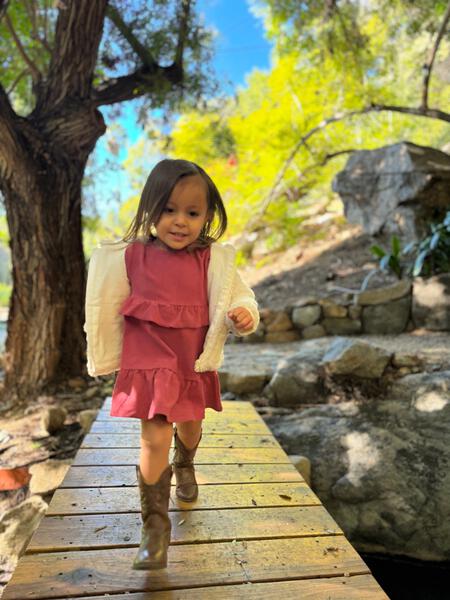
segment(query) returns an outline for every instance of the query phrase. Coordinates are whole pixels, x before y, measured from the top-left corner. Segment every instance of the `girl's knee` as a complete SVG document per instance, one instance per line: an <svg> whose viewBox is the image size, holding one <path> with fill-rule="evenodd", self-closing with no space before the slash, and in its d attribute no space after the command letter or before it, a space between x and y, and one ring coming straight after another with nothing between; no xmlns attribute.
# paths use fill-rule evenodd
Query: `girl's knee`
<svg viewBox="0 0 450 600"><path fill-rule="evenodd" d="M149 420L141 420L141 446L149 451L156 452L168 449L171 444L173 432L173 424L167 421L164 415L156 415L155 417Z"/></svg>

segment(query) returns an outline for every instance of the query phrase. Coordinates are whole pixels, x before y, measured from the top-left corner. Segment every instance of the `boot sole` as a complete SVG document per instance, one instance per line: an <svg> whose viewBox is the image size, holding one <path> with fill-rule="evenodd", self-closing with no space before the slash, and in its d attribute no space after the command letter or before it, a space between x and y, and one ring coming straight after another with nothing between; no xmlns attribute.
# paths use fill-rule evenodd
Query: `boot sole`
<svg viewBox="0 0 450 600"><path fill-rule="evenodd" d="M133 564L132 567L135 570L157 570L167 568L167 563L163 564L156 564L140 563L136 563L138 564Z"/></svg>

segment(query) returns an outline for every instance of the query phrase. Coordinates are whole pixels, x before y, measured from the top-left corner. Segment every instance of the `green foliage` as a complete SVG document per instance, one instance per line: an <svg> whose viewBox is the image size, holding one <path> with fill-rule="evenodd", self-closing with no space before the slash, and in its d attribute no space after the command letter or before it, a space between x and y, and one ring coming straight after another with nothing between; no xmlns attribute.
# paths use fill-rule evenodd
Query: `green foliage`
<svg viewBox="0 0 450 600"><path fill-rule="evenodd" d="M10 298L12 290L12 286L9 284L7 284L0 282L0 306L4 307L8 307L9 306Z"/></svg>
<svg viewBox="0 0 450 600"><path fill-rule="evenodd" d="M450 271L450 211L448 211L444 219L441 223L430 225L430 234L422 240L414 244L407 246L404 251L406 255L411 254L414 259L410 267L410 274L414 277L421 275L426 276Z"/></svg>
<svg viewBox="0 0 450 600"><path fill-rule="evenodd" d="M399 238L394 235L391 239L391 252L387 253L384 249L377 245L373 245L370 249L373 254L380 259L379 264L380 268L384 270L391 270L400 280L404 271L403 266L401 263L401 244Z"/></svg>
<svg viewBox="0 0 450 600"><path fill-rule="evenodd" d="M430 233L423 239L407 245L402 249L399 239L393 235L391 239L391 252L389 253L377 245L371 247L372 253L380 259L379 264L380 268L393 271L399 279L405 274L412 277L423 276L429 276L450 271L450 211L448 211L442 222L429 224ZM403 258L409 256L409 259Z"/></svg>

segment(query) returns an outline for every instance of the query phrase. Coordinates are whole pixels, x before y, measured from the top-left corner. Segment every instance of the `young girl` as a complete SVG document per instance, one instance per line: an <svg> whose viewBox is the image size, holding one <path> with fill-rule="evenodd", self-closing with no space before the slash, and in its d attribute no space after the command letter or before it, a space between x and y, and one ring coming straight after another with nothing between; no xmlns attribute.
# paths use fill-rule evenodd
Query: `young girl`
<svg viewBox="0 0 450 600"><path fill-rule="evenodd" d="M215 184L202 168L190 161L165 159L158 163L151 172L144 187L137 212L124 238L115 242L105 241L95 248L90 259L86 292L86 322L88 370L91 377L118 371L112 396L111 416L139 418L141 425L140 465L136 465L143 523L140 547L133 564L134 569L153 569L166 567L171 530L168 509L172 472L176 479L176 496L185 501L194 501L198 495L193 460L202 435L202 424L206 408L222 411L217 370L223 362L223 348L228 332L243 337L255 331L260 320L254 293L242 280L236 268L234 246L217 242L226 230L227 220L225 208ZM174 435L174 456L170 465L168 455Z"/></svg>

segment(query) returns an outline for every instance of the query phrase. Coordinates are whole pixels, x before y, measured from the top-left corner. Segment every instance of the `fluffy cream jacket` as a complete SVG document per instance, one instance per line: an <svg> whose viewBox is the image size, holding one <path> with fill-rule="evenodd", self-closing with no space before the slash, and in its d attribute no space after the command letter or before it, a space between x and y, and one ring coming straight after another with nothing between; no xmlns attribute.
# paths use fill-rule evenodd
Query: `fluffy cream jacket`
<svg viewBox="0 0 450 600"><path fill-rule="evenodd" d="M129 242L104 240L94 249L89 264L86 290L84 330L87 338L87 372L92 376L107 374L119 370L122 348L124 317L118 312L131 290L125 263L125 250ZM211 254L207 276L209 315L209 326L205 339L203 350L195 362L193 369L197 372L216 370L220 367L224 359L223 348L229 331L240 337L253 333L258 326L260 318L254 292L242 279L236 267L235 260L236 251L232 244L216 242L211 245ZM248 308L253 318L253 327L244 333L238 332L233 322L227 315L228 311L238 307ZM143 243L144 238L137 238Z"/></svg>

